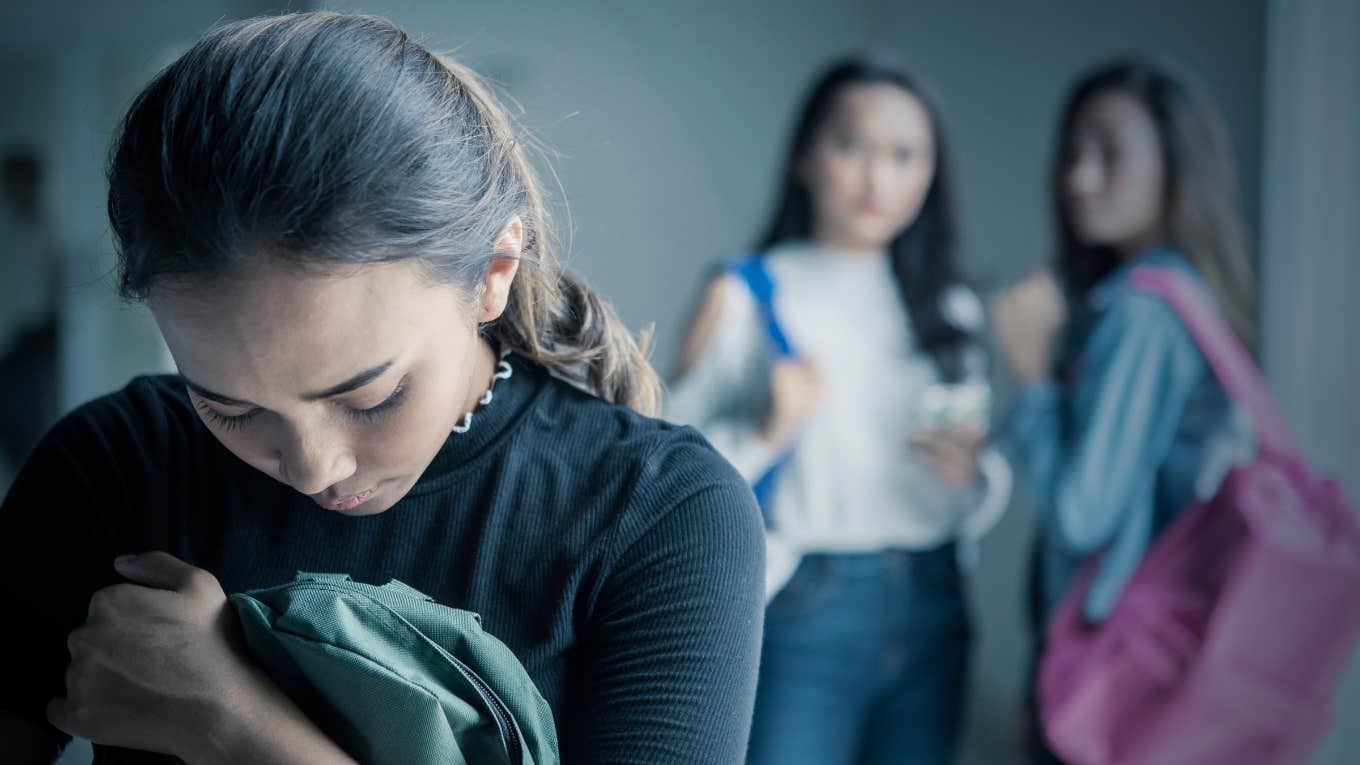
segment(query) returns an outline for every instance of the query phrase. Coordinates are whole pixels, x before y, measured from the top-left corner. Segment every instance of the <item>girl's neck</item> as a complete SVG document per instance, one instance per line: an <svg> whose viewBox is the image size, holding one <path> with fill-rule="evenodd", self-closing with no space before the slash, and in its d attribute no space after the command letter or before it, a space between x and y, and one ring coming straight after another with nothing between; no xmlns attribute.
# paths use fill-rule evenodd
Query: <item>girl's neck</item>
<svg viewBox="0 0 1360 765"><path fill-rule="evenodd" d="M477 347L474 353L475 357L472 370L469 374L467 399L459 416L460 420L466 413L475 411L489 386L496 371L497 359L496 353L491 344L483 337L479 337L477 341Z"/></svg>
<svg viewBox="0 0 1360 765"><path fill-rule="evenodd" d="M1114 248L1121 262L1127 262L1135 259L1148 252L1166 245L1166 236L1163 227L1159 225L1117 244Z"/></svg>
<svg viewBox="0 0 1360 765"><path fill-rule="evenodd" d="M868 244L830 237L814 236L810 241L815 247L827 254L839 257L863 259L878 257L886 253L886 245L875 246Z"/></svg>

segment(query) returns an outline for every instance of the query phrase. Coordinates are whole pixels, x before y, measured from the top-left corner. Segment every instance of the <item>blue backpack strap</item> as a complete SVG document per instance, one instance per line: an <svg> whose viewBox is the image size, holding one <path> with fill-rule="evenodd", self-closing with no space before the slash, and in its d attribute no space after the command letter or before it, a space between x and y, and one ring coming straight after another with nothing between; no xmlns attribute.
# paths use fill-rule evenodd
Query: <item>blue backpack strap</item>
<svg viewBox="0 0 1360 765"><path fill-rule="evenodd" d="M750 291L765 322L767 333L776 354L783 358L794 358L797 354L779 322L773 303L775 286L760 254L755 254L730 261L727 265L727 270L743 280ZM767 514L778 477L794 451L790 448L779 454L766 471L752 483L752 489L763 514Z"/></svg>
<svg viewBox="0 0 1360 765"><path fill-rule="evenodd" d="M757 254L734 260L729 263L728 270L745 282L754 299L766 325L767 333L777 354L783 357L794 357L796 354L779 321L773 303L775 286L761 256Z"/></svg>
<svg viewBox="0 0 1360 765"><path fill-rule="evenodd" d="M792 456L794 450L790 448L778 455L774 461L756 481L752 484L751 488L763 515L768 516L775 488L780 475Z"/></svg>

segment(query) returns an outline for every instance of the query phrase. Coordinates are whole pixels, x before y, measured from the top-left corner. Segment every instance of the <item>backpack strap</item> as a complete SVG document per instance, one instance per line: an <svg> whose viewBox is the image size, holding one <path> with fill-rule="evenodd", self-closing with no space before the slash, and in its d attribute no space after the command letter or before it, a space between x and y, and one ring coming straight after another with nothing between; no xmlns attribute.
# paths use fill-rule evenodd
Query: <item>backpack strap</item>
<svg viewBox="0 0 1360 765"><path fill-rule="evenodd" d="M728 271L742 280L747 286L765 323L767 335L777 357L788 359L798 356L778 319L773 303L775 285L760 254L754 254L728 262L727 267ZM767 469L752 483L752 490L763 513L767 515L777 479L792 455L794 448L788 448L778 455Z"/></svg>
<svg viewBox="0 0 1360 765"><path fill-rule="evenodd" d="M766 327L767 333L775 351L780 357L791 358L797 355L778 318L773 305L775 286L760 254L753 254L727 263L727 270L745 283L756 303Z"/></svg>
<svg viewBox="0 0 1360 765"><path fill-rule="evenodd" d="M1203 289L1186 275L1170 267L1138 266L1131 271L1131 280L1136 289L1163 298L1180 318L1204 355L1215 376L1232 400L1250 412L1260 450L1296 462L1302 462L1301 451L1284 415L1259 370Z"/></svg>

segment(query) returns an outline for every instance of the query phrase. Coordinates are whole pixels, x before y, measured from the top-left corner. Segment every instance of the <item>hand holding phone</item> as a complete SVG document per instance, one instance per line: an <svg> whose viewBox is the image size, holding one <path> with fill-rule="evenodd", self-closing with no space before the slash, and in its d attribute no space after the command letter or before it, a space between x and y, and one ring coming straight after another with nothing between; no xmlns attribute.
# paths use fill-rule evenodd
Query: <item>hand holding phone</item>
<svg viewBox="0 0 1360 765"><path fill-rule="evenodd" d="M978 459L985 443L986 428L990 414L990 389L985 383L963 383L959 384L931 384L923 393L917 427L910 440L911 446L942 480L961 491L975 485L979 475Z"/></svg>

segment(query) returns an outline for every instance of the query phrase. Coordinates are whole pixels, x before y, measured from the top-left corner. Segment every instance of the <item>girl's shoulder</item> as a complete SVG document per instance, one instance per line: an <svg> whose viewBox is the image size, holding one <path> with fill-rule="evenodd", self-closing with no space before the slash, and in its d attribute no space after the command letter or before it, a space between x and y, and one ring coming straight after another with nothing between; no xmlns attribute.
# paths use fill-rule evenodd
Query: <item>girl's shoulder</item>
<svg viewBox="0 0 1360 765"><path fill-rule="evenodd" d="M1094 286L1087 296L1086 303L1082 308L1093 325L1138 334L1154 333L1189 338L1188 332L1172 306L1160 296L1140 288L1133 280L1134 271L1141 268L1170 269L1190 278L1192 282L1200 286L1212 302L1212 293L1187 258L1176 251L1168 249L1155 250L1121 266Z"/></svg>
<svg viewBox="0 0 1360 765"><path fill-rule="evenodd" d="M1144 352L1175 360L1177 367L1195 372L1203 365L1203 357L1191 333L1170 303L1161 296L1137 287L1132 278L1133 269L1142 266L1174 269L1188 276L1208 293L1208 288L1187 260L1174 251L1158 251L1127 265L1098 284L1088 296L1078 336L1087 338L1085 353L1106 356L1123 349L1126 353Z"/></svg>
<svg viewBox="0 0 1360 765"><path fill-rule="evenodd" d="M56 513L69 528L90 528L110 533L150 525L184 503L175 501L189 487L196 487L206 473L220 474L231 457L198 420L179 377L172 376L137 377L120 390L92 400L68 413L45 435L23 465L6 500L6 513L25 515Z"/></svg>
<svg viewBox="0 0 1360 765"><path fill-rule="evenodd" d="M182 451L192 442L202 440L207 434L195 413L182 379L175 375L150 375L136 377L121 389L91 400L68 413L49 432L43 441L60 448L65 453L95 457L90 453L98 451L120 462L134 461L155 462L159 456Z"/></svg>
<svg viewBox="0 0 1360 765"><path fill-rule="evenodd" d="M684 559L697 576L715 566L722 570L745 566L763 558L763 523L748 482L693 428L642 415L623 406L607 403L554 378L526 425L532 430L513 439L522 459L534 461L533 474L548 476L556 501L541 511L561 514L570 528L590 527L612 570L629 569L628 560L647 568L664 559Z"/></svg>
<svg viewBox="0 0 1360 765"><path fill-rule="evenodd" d="M1127 305L1144 306L1158 303L1169 308L1161 299L1137 287L1132 278L1136 270L1142 268L1170 269L1189 277L1192 281L1207 291L1207 286L1190 261L1177 251L1170 249L1156 249L1124 264L1098 282L1090 291L1087 297L1087 306L1099 313Z"/></svg>
<svg viewBox="0 0 1360 765"><path fill-rule="evenodd" d="M718 486L748 490L746 482L696 429L639 413L625 406L605 401L555 377L550 377L529 424L535 449L552 452L577 464L583 475L600 477L626 475L641 483L664 482L677 491L689 491Z"/></svg>

